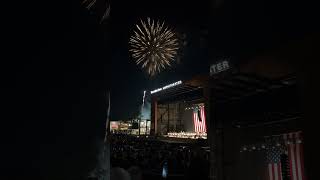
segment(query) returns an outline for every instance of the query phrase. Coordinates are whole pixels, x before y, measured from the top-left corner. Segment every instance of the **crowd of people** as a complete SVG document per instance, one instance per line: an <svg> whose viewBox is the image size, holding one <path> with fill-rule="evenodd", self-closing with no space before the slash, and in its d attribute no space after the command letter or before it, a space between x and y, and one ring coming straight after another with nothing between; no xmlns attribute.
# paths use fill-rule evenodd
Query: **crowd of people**
<svg viewBox="0 0 320 180"><path fill-rule="evenodd" d="M196 179L195 178L207 179L209 174L209 153L205 149L201 148L201 144L190 144L170 143L161 141L154 137L142 136L138 137L119 134L115 134L111 136L111 166L114 168L121 168L132 171L133 166L141 171L140 179L146 178L163 179L163 170L167 170L166 175L168 179Z"/></svg>

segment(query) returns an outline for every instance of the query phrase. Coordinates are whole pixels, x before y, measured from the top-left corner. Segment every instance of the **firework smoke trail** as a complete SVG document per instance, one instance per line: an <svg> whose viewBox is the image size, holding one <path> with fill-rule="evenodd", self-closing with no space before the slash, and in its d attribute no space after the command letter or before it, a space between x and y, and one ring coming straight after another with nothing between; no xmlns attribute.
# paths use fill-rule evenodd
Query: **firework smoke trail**
<svg viewBox="0 0 320 180"><path fill-rule="evenodd" d="M89 9L96 4L96 0L94 0L86 7Z"/></svg>
<svg viewBox="0 0 320 180"><path fill-rule="evenodd" d="M105 7L103 11L104 12L98 12L98 14L101 14L100 24L101 24L110 17L110 14L111 8L110 4L108 0L106 0L105 3ZM101 2L98 0L83 0L81 4L87 8L89 10L95 9L96 8L92 8Z"/></svg>
<svg viewBox="0 0 320 180"><path fill-rule="evenodd" d="M110 126L110 117L111 101L110 92L108 92L108 105L107 114L106 125L106 129L104 141L103 152L102 159L103 157L104 163L102 169L103 169L105 173L104 174L101 178L101 180L110 180L110 166L111 168L110 161L110 141L108 141L108 130Z"/></svg>
<svg viewBox="0 0 320 180"><path fill-rule="evenodd" d="M143 105L142 103L143 107L145 102L145 97L146 91L144 91L143 100Z"/></svg>
<svg viewBox="0 0 320 180"><path fill-rule="evenodd" d="M85 4L88 0L85 0L81 2L83 3L81 4Z"/></svg>
<svg viewBox="0 0 320 180"><path fill-rule="evenodd" d="M111 11L110 5L106 4L106 6L107 6L103 16L101 19L100 23L101 23L105 20L110 16L110 9Z"/></svg>
<svg viewBox="0 0 320 180"><path fill-rule="evenodd" d="M110 125L109 126L110 122L110 115L111 103L110 96L110 92L108 92L108 107L107 112L106 127L105 136L104 143L108 142L107 141L108 129Z"/></svg>
<svg viewBox="0 0 320 180"><path fill-rule="evenodd" d="M134 32L129 41L130 48L129 50L132 54L132 56L135 60L136 64L141 66L143 68L152 76L169 66L171 66L171 63L174 61L177 54L178 46L178 40L174 32L169 28L164 26L164 22L160 23L160 21L156 22L147 17L147 22L140 20L140 25L136 24Z"/></svg>
<svg viewBox="0 0 320 180"><path fill-rule="evenodd" d="M91 9L93 5L94 6L96 4L97 0L85 0L81 2L83 3L81 4L87 4L86 7L87 9Z"/></svg>
<svg viewBox="0 0 320 180"><path fill-rule="evenodd" d="M98 162L97 166L89 175L89 177L93 178L97 178L99 180L110 180L110 166L111 168L110 161L110 142L108 138L108 127L110 127L109 123L110 121L110 114L111 104L110 97L110 93L109 91L106 95L106 96L108 99L107 101L108 105L106 121L106 125L104 141L102 143L102 148L99 144L99 149L101 148L101 152L99 152L98 157Z"/></svg>
<svg viewBox="0 0 320 180"><path fill-rule="evenodd" d="M84 0L83 2L82 0L82 4L85 4L89 1L89 4L87 5L86 6L87 9L91 9L91 7L95 5L97 0Z"/></svg>
<svg viewBox="0 0 320 180"><path fill-rule="evenodd" d="M143 100L140 112L141 118L143 117L143 112L145 101L145 97L146 91L144 91L143 98Z"/></svg>

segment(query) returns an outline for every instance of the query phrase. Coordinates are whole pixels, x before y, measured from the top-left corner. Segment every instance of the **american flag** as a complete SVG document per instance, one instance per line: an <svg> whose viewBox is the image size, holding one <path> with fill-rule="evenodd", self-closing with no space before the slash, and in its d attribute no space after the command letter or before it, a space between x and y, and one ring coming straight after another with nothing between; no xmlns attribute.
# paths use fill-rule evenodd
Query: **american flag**
<svg viewBox="0 0 320 180"><path fill-rule="evenodd" d="M205 111L204 106L199 106L195 108L194 109L193 113L194 127L194 131L197 133L205 133L206 131L206 126L205 115Z"/></svg>
<svg viewBox="0 0 320 180"><path fill-rule="evenodd" d="M302 136L302 132L295 132L293 133L283 134L280 136L271 140L277 143L272 143L267 150L268 172L269 180L285 180L289 178L291 180L305 180L304 169L303 153ZM281 156L285 154L288 158L289 168L288 166L289 173L289 177L285 176L286 173L283 172L287 170L282 168L286 166L284 166L287 162L281 161Z"/></svg>
<svg viewBox="0 0 320 180"><path fill-rule="evenodd" d="M304 162L303 149L302 136L302 132L294 132L296 133L283 134L283 137L286 144L290 167L290 175L292 180L304 180L306 179L304 173Z"/></svg>
<svg viewBox="0 0 320 180"><path fill-rule="evenodd" d="M269 180L282 180L282 176L281 161L280 157L282 153L282 151L280 147L278 147L272 146L274 147L269 147L267 151L268 170Z"/></svg>

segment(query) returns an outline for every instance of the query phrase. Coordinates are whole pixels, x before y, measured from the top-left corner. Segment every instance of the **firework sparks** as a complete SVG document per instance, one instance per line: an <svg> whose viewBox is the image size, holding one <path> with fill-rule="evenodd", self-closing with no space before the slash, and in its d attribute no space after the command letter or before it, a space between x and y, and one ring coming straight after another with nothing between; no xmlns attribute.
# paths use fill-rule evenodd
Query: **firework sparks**
<svg viewBox="0 0 320 180"><path fill-rule="evenodd" d="M141 21L140 25L137 24L133 34L130 38L129 43L130 47L130 51L137 65L141 65L143 69L146 69L148 73L152 76L169 66L171 66L171 63L174 61L177 54L178 46L178 40L172 30L165 26L163 22L158 21L156 22L147 17L147 22Z"/></svg>
<svg viewBox="0 0 320 180"><path fill-rule="evenodd" d="M109 0L83 0L82 3L82 5L90 11L97 11L98 14L101 15L100 24L101 24L105 21L110 17L111 6L110 5ZM100 8L100 5L102 5L102 3L105 4L104 8ZM99 9L98 7L99 5Z"/></svg>

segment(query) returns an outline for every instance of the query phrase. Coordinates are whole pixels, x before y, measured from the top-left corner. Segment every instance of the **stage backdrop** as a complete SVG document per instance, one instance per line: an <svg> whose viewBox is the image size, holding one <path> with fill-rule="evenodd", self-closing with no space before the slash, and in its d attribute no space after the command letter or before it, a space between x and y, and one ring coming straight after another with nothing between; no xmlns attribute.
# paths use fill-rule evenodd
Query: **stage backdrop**
<svg viewBox="0 0 320 180"><path fill-rule="evenodd" d="M187 132L194 132L194 128L193 115L193 111L192 109L188 110L185 110L184 108L182 115L182 121L184 125L184 131Z"/></svg>

